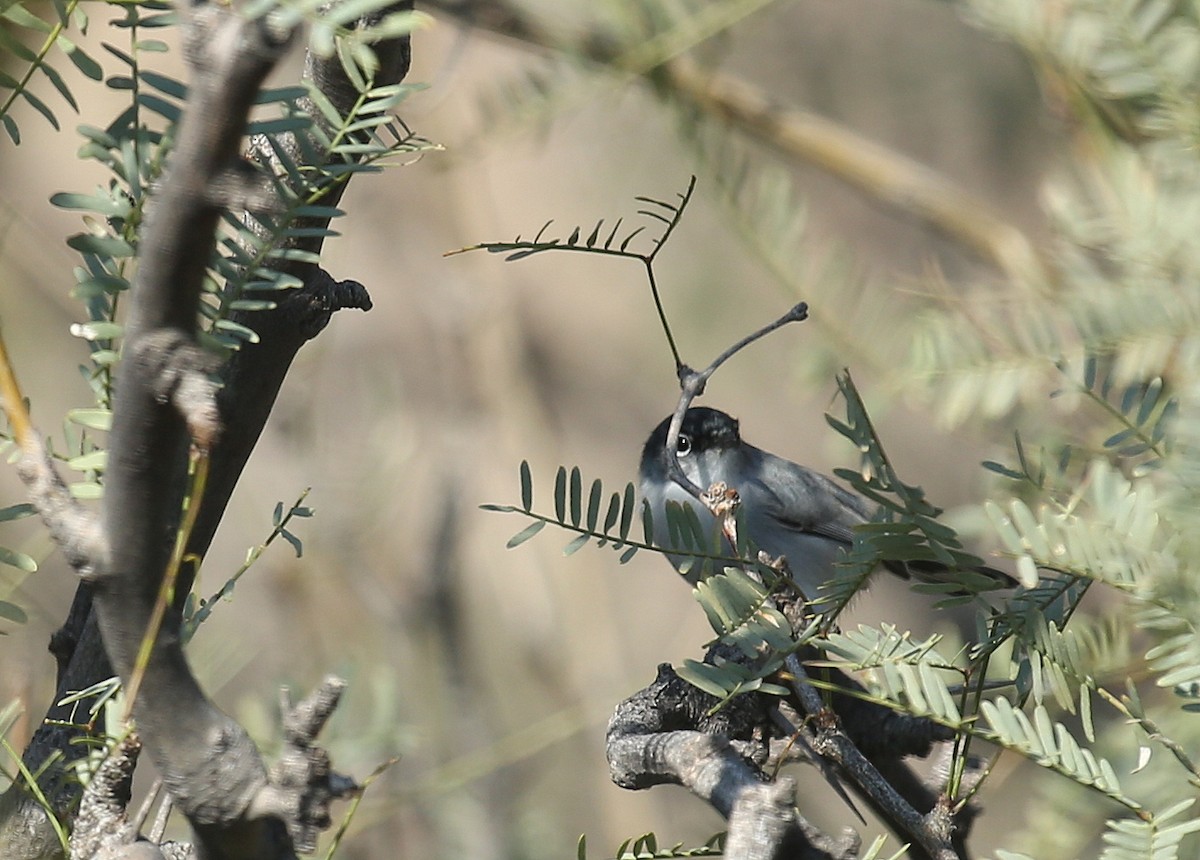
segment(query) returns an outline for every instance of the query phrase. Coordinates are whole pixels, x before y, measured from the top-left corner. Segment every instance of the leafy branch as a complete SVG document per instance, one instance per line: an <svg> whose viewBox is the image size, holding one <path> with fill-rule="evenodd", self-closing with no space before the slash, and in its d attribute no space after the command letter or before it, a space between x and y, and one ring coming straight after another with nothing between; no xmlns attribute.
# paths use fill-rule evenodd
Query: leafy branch
<svg viewBox="0 0 1200 860"><path fill-rule="evenodd" d="M854 541L839 566L839 574L824 585L816 607L831 625L885 559L914 565L935 564L956 572L952 583L917 585L918 589L943 594L942 606L972 600L985 591L996 588L996 579L979 571L983 560L965 551L954 530L937 520L943 511L928 501L921 487L904 483L890 462L849 372L845 370L836 380L846 408L846 421L826 415L827 423L860 451L859 469L836 468L833 473L850 484L857 493L879 506L871 521L855 529Z"/></svg>
<svg viewBox="0 0 1200 860"><path fill-rule="evenodd" d="M622 492L612 492L608 497L601 479L593 479L584 502L584 482L580 468L560 466L556 472L553 515L533 510L533 479L528 461L522 461L520 468L521 506L490 503L480 505L481 509L494 512L519 514L534 521L510 538L505 547L516 548L540 533L546 525L553 525L576 536L563 548L563 555L571 556L591 540L620 552L619 562L624 565L642 550L688 557L713 568L727 566L752 566L771 573L770 568L752 559L750 550L745 542L738 549L740 554L723 553L713 549L713 536L700 522L694 510L688 505L668 504L666 511L670 534L679 540L668 548L653 543L654 516L649 507L639 502L633 483L627 483ZM630 537L635 519L641 522L642 540Z"/></svg>
<svg viewBox="0 0 1200 860"><path fill-rule="evenodd" d="M273 310L275 294L299 287L302 282L295 274L282 270L288 262L315 263L320 256L300 243L337 236L328 221L345 213L331 204L354 175L376 172L398 156L440 148L412 131L392 113L410 94L422 88L417 85L396 84L374 87L365 78L353 103L344 114L312 82L260 93L259 102L275 104L281 115L252 123L247 131L256 150L267 153L280 174L270 177L273 204L270 209L238 216L227 212L222 223L226 232L210 265L206 301L200 305L210 332L223 347L235 349L243 342L257 342L257 335L250 327L230 318L232 313ZM305 157L301 165L289 157L282 139L297 140Z"/></svg>
<svg viewBox="0 0 1200 860"><path fill-rule="evenodd" d="M1186 772L1188 780L1193 786L1200 787L1200 768L1179 742L1164 733L1154 720L1148 716L1135 686L1127 681L1125 695L1118 696L1099 686L1097 690L1098 695L1125 717L1138 726L1146 734L1147 738L1163 746Z"/></svg>
<svg viewBox="0 0 1200 860"><path fill-rule="evenodd" d="M740 651L754 666L729 661L717 665L688 660L676 670L684 679L719 698L718 708L735 695L756 690L784 696L787 690L764 680L781 668L784 659L815 633L815 626L804 634L795 635L787 618L774 606L777 590L792 585L778 571L759 560L757 550L743 538L736 555L720 553L720 538L702 525L690 505L669 504L665 510L669 526L669 548L655 544L653 514L648 505L641 504L642 541L630 537L639 503L631 482L622 493L612 492L605 505L605 491L599 478L592 482L585 501L581 469L560 467L556 473L553 516L533 510L533 480L527 460L520 467L522 505L484 504L481 508L494 512L519 514L533 521L510 538L506 547L514 549L539 534L548 523L575 535L562 550L564 555L572 555L590 541L620 552L619 563L625 564L641 550L690 558L691 566L683 564L682 573L699 563L705 567L693 592L720 641Z"/></svg>
<svg viewBox="0 0 1200 860"><path fill-rule="evenodd" d="M1017 752L1037 764L1071 779L1076 783L1097 791L1143 818L1147 815L1141 804L1121 791L1119 781L1111 764L1079 743L1062 723L1052 721L1044 705L1035 706L1032 719L1003 697L984 702L981 708L982 717L987 721L988 729L978 731L977 736Z"/></svg>
<svg viewBox="0 0 1200 860"><path fill-rule="evenodd" d="M210 617L219 601L230 596L241 578L259 559L271 544L278 538L282 538L290 544L299 558L302 553L302 544L299 538L287 528L292 518L307 518L313 515L313 510L303 504L311 489L305 489L285 512L282 502L278 503L273 514L273 528L266 538L259 544L248 549L246 558L236 571L207 599L201 598L197 599L194 592L189 594L185 604L180 634L184 642L189 641L201 624Z"/></svg>
<svg viewBox="0 0 1200 860"><path fill-rule="evenodd" d="M1165 386L1161 377L1126 385L1116 406L1110 398L1114 382L1111 373L1101 373L1101 359L1094 354L1086 358L1080 392L1123 427L1103 441L1103 448L1113 450L1122 458L1131 458L1150 453L1156 455L1154 459L1140 465L1139 470L1145 471L1158 465L1171 449L1173 441L1171 432L1179 407L1178 397L1172 396L1163 397Z"/></svg>
<svg viewBox="0 0 1200 860"><path fill-rule="evenodd" d="M605 231L605 219L600 219L585 236L583 227L575 226L565 240L558 238L542 238L554 221L547 221L531 240L522 240L519 234L512 242L486 242L447 252L443 256L451 256L477 250L485 250L490 253L507 254L505 260L511 262L549 251L575 252L637 260L643 264L660 322L669 345L677 368L682 368L683 364L666 316L653 268L654 260L680 222L696 186L696 178L693 174L685 191L676 195L678 202L672 203L645 196L634 197L648 208L637 209L637 214L663 225L662 234L650 239L651 249L645 253L629 249L632 241L647 229L646 224L622 234L623 219L619 218Z"/></svg>
<svg viewBox="0 0 1200 860"><path fill-rule="evenodd" d="M944 661L933 649L936 636L917 644L888 626L879 631L861 626L857 634L812 639L812 643L839 660L806 661L806 665L831 667L854 672L872 669L877 691L868 693L810 676L807 682L815 687L864 701L902 713L924 716L959 733L1015 751L1046 768L1097 791L1141 816L1146 814L1141 804L1122 791L1113 766L1075 739L1067 727L1052 720L1046 707L1038 703L1031 718L1003 696L981 702L978 716L963 716L955 701L955 694L942 677L943 670L965 671Z"/></svg>
<svg viewBox="0 0 1200 860"><path fill-rule="evenodd" d="M77 0L60 0L50 5L54 12L54 20L49 22L37 17L22 3L9 3L0 15L6 23L44 34L42 43L35 52L26 46L0 23L0 45L28 65L18 79L0 71L0 88L10 90L0 105L0 120L14 145L20 143L20 128L10 114L18 97L24 99L58 131L58 119L48 105L29 90L33 77L40 70L73 110L78 111L77 101L62 76L47 59L54 48L61 50L83 75L92 80L100 80L102 74L99 64L65 34L73 21L81 29L86 31L88 19Z"/></svg>

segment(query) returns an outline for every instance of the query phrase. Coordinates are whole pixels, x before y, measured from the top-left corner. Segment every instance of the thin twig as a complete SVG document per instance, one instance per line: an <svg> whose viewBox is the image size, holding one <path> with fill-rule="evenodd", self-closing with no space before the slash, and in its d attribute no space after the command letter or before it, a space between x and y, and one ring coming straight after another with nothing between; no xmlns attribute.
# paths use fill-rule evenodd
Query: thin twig
<svg viewBox="0 0 1200 860"><path fill-rule="evenodd" d="M698 372L685 365L678 365L681 394L667 434L666 449L668 457L668 477L704 504L705 488L699 488L689 480L679 465L677 457L678 440L684 417L693 400L702 394L708 380L718 368L734 355L752 343L789 323L806 320L809 308L805 302L800 302L778 319L742 339L724 351L704 369Z"/></svg>
<svg viewBox="0 0 1200 860"><path fill-rule="evenodd" d="M665 245L670 236L679 223L696 187L697 177L692 174L686 191L679 195L680 202L662 235L653 242L653 248L643 259L655 306L676 365L677 373L682 371L683 364L666 316L653 271L653 263L658 253Z"/></svg>

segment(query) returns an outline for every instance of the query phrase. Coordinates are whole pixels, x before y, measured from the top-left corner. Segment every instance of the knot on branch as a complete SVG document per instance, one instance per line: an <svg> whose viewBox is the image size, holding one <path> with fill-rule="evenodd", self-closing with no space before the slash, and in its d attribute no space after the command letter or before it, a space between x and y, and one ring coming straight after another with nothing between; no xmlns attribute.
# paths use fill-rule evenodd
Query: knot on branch
<svg viewBox="0 0 1200 860"><path fill-rule="evenodd" d="M137 339L127 359L141 366L154 397L161 404L171 403L186 422L193 444L202 451L210 451L220 432L220 418L217 402L218 386L212 376L220 366L220 358L204 349L182 330L162 329L147 334Z"/></svg>
<svg viewBox="0 0 1200 860"><path fill-rule="evenodd" d="M285 307L296 323L303 337L308 340L316 337L327 325L333 313L339 310L351 308L368 311L374 306L365 287L359 282L352 280L337 281L322 268L311 265L304 273L304 286L286 297L286 304L280 303L281 308Z"/></svg>
<svg viewBox="0 0 1200 860"><path fill-rule="evenodd" d="M820 664L821 653L810 647L787 656L789 698L749 692L722 702L687 683L668 665L660 666L654 682L619 705L609 723L606 750L614 783L635 790L666 783L682 785L730 820L727 856L750 857L857 858L861 844L851 831L832 838L806 821L794 807L794 785L790 780L770 779L764 773L766 762L805 758L853 809L840 784L847 781L902 837L920 844L928 857L961 857L972 814L950 805L943 796L944 774L924 781L902 760L911 755L928 755L934 742L953 738L953 732L926 719L894 713L890 708L860 698L864 689L853 679ZM719 643L706 654L706 662L747 662L739 650ZM813 663L821 688L846 691L821 694L810 682L805 663Z"/></svg>
<svg viewBox="0 0 1200 860"><path fill-rule="evenodd" d="M70 842L71 856L79 857L125 856L116 850L133 844L137 838L137 830L128 819L126 810L130 800L133 775L142 745L136 734L131 733L112 748L91 779L83 793Z"/></svg>
<svg viewBox="0 0 1200 860"><path fill-rule="evenodd" d="M161 771L164 786L198 832L206 827L221 828L243 817L254 817L248 813L267 779L256 745L240 724L213 708L206 714L209 724L205 729L206 743L204 748L192 751L177 762L155 761ZM180 695L175 701L182 703L186 698ZM184 720L182 714L176 717L181 724Z"/></svg>
<svg viewBox="0 0 1200 860"><path fill-rule="evenodd" d="M619 705L609 723L606 738L611 778L620 787L639 789L666 783L688 785L695 777L692 767L699 758L710 762L720 761L737 772L739 781L758 781L757 768L765 762L768 750L762 727L769 725L763 697L750 695L736 698L726 707L711 713L718 700L681 679L669 664L662 664L653 683Z"/></svg>
<svg viewBox="0 0 1200 860"><path fill-rule="evenodd" d="M795 782L789 778L766 780L760 768L764 751L761 731L766 719L765 696L748 695L735 698L715 714L710 712L716 699L684 682L665 664L660 667L654 683L619 706L609 724L606 749L613 781L624 788L642 789L659 784L678 784L690 790L729 820L725 856L744 858L794 858L798 860L853 860L860 844L854 835L833 841L804 819L795 808ZM750 736L751 740L738 740L717 731L721 729ZM705 725L707 732L683 727L688 725Z"/></svg>
<svg viewBox="0 0 1200 860"><path fill-rule="evenodd" d="M331 824L330 805L334 799L347 797L360 789L355 781L332 770L328 753L315 745L316 737L338 704L346 683L341 679L329 676L305 699L293 706L287 688L281 691L282 722L285 748L278 762L270 768L269 782L253 801L252 816L269 815L282 819L286 824L294 846L299 853L311 853L315 848L318 835Z"/></svg>

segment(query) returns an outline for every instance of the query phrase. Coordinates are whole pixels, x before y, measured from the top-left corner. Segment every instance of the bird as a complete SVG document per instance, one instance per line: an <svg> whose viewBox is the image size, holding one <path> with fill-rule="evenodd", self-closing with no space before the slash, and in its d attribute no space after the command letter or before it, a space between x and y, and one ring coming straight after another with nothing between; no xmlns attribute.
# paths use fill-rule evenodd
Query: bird
<svg viewBox="0 0 1200 860"><path fill-rule="evenodd" d="M755 447L742 439L739 422L727 413L709 407L692 407L685 413L677 443L677 460L687 478L703 491L720 481L739 493L742 529L758 549L772 556L784 556L793 579L808 600L816 599L820 586L835 576L835 562L852 543L855 527L870 521L873 511L867 501L818 472ZM691 506L706 529L716 529L716 518L669 474L666 444L672 416L668 416L652 431L642 451L639 473L641 494L653 517L655 545L672 550L665 509L667 501ZM945 582L950 571L938 562L885 560L882 567L901 577L918 576L921 580ZM699 563L686 567L689 557L668 553L668 558L693 586L700 579L702 567ZM1014 585L1016 580L1002 572L982 565L975 569L1004 586Z"/></svg>

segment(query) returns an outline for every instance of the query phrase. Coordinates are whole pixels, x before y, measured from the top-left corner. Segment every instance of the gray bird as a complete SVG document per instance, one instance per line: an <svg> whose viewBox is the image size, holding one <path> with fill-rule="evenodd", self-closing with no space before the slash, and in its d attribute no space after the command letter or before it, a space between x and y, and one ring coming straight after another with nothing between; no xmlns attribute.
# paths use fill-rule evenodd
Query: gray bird
<svg viewBox="0 0 1200 860"><path fill-rule="evenodd" d="M742 525L752 543L772 556L785 555L792 575L808 599L817 597L818 587L835 575L834 564L843 550L851 545L855 526L869 521L872 513L865 501L821 474L750 445L741 439L738 421L722 411L704 407L693 407L685 414L677 445L677 459L687 478L704 491L716 482L723 482L740 494ZM641 491L654 516L655 543L670 549L665 503L671 501L692 506L706 527L715 527L715 518L668 474L666 444L670 416L658 425L644 445L640 467ZM944 581L945 567L933 562L884 561L885 568L905 578L915 573L925 580ZM1010 576L982 566L976 570L1009 586L1015 583ZM701 568L697 563L686 576L694 584ZM683 556L669 556L677 568L687 559Z"/></svg>

